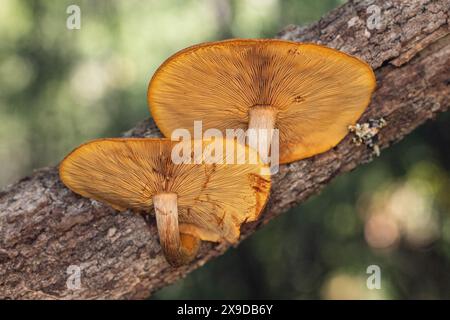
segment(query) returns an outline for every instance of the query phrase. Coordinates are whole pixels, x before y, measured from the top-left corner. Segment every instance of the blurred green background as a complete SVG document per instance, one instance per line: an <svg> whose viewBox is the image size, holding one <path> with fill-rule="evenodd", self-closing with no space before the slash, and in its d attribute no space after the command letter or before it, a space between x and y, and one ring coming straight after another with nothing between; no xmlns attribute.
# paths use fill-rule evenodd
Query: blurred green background
<svg viewBox="0 0 450 320"><path fill-rule="evenodd" d="M118 135L149 115L146 103L147 84L155 69L172 53L196 43L233 37L272 37L284 26L291 23L303 25L315 20L344 1L331 0L172 0L60 1L0 0L0 187L6 186L39 167L57 164L62 157L77 145L89 139ZM185 278L155 294L153 298L218 298L361 299L450 298L450 212L449 148L450 142L449 115L445 114L417 130L405 140L386 151L375 161L337 179L321 194L272 222L240 245ZM81 7L81 30L66 29L66 7L75 3ZM378 265L381 270L381 289L369 290L366 285L368 265Z"/></svg>

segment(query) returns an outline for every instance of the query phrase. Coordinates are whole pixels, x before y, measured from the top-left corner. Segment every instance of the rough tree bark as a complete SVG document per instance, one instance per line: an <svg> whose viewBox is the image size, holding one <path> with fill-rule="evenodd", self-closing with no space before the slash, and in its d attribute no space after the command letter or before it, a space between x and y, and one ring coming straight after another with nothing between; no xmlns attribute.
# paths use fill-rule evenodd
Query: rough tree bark
<svg viewBox="0 0 450 320"><path fill-rule="evenodd" d="M147 224L141 216L128 212L120 214L97 202L77 196L61 184L55 167L41 169L0 192L0 298L50 298L54 299L97 298L142 298L182 277L228 249L227 244L204 243L196 260L190 265L172 269L162 256L154 219ZM389 124L379 134L380 146L384 148L401 139L415 128L449 107L450 55L449 17L450 0L368 0L350 2L334 10L319 21L307 27L289 26L277 36L284 39L321 43L360 57L370 63L376 72L378 86L370 106L361 120L384 117ZM358 165L371 159L371 150L363 146L355 146L349 136L335 148L319 156L280 167L280 173L273 177L272 197L260 220L243 227L242 239L247 237L271 219L297 205L329 183L333 177L353 169ZM160 134L151 120L146 120L127 132L126 136L159 136ZM74 290L67 287L67 268L71 265L81 265L81 288ZM378 9L381 20L377 25Z"/></svg>

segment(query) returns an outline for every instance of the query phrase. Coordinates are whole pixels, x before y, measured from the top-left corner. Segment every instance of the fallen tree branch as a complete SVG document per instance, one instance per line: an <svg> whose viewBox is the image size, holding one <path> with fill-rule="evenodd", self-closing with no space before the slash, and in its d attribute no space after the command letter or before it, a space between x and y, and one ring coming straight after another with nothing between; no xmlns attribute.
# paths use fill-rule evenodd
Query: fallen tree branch
<svg viewBox="0 0 450 320"><path fill-rule="evenodd" d="M41 169L0 192L0 298L66 298L145 298L152 292L175 281L228 249L227 244L204 243L197 259L190 265L177 268L169 267L161 252L154 219L147 224L141 216L128 212L120 214L97 202L77 196L61 184L55 167ZM450 95L449 82L450 67L449 0L435 0L393 1L373 0L369 1L352 1L333 11L318 22L306 27L289 26L278 35L284 39L322 43L360 57L369 62L376 71L378 88L368 109L361 120L384 117L388 124L379 134L379 145L384 148L401 139L419 125L448 108ZM271 219L297 205L329 183L332 178L370 160L373 152L364 146L356 146L349 136L334 149L315 157L280 167L280 171L273 179L271 199L260 220L243 227L242 238L247 237ZM159 132L149 119L127 132L126 136L160 136ZM71 280L67 271L70 265L81 268L80 288L66 285Z"/></svg>

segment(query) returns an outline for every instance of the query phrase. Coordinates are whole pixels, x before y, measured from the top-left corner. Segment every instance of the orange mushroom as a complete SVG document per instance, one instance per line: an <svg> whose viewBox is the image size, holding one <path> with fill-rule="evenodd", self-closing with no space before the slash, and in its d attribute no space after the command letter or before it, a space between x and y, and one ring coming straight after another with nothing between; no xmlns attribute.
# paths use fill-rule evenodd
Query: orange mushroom
<svg viewBox="0 0 450 320"><path fill-rule="evenodd" d="M148 90L148 101L154 121L165 136L170 137L172 131L178 128L186 128L193 132L194 120L202 120L203 129L215 128L224 131L231 128L238 129L266 129L267 135L259 135L263 145L270 143L273 127L279 130L280 163L287 163L324 152L338 144L348 134L348 126L355 123L367 107L376 84L374 73L369 65L357 58L336 50L319 45L277 40L263 40L241 39L200 44L183 50L175 54L163 63L152 77Z"/></svg>
<svg viewBox="0 0 450 320"><path fill-rule="evenodd" d="M264 177L259 174L266 166L260 161L255 164L230 164L229 157L243 156L246 160L255 155L256 151L235 141L220 140L223 146L233 145L235 152L223 152L219 162L211 164L205 162L205 150L211 150L212 140L202 142L203 153L197 155L190 151L193 141L181 142L153 138L137 139L101 139L84 144L72 151L60 164L60 177L64 184L76 193L108 204L118 210L132 209L138 211L149 211L154 208L161 245L167 260L173 265L185 264L195 257L201 240L235 242L240 234L240 227L242 223L256 220L267 201L270 188L270 177ZM174 150L188 150L192 161L174 162ZM174 148L180 144L182 148Z"/></svg>

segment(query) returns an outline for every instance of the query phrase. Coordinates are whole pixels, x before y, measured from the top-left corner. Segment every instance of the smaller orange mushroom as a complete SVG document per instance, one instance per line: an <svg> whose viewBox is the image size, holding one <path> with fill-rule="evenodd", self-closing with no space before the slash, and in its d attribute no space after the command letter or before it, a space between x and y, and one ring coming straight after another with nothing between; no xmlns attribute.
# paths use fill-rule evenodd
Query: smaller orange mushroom
<svg viewBox="0 0 450 320"><path fill-rule="evenodd" d="M368 105L376 83L374 73L368 64L357 58L337 50L314 44L270 39L234 39L201 44L187 48L173 55L160 66L151 79L148 90L148 101L152 116L161 132L169 138L176 128L186 128L193 132L194 121L202 120L202 125L205 130L215 128L224 132L228 129L255 129L260 131L258 144L267 150L272 139L272 129L279 129L279 163L287 163L318 154L326 151L338 144L347 134L349 125L354 125Z"/></svg>
<svg viewBox="0 0 450 320"><path fill-rule="evenodd" d="M256 151L235 141L222 140L221 146L233 145L235 152L222 152L218 163L206 163L203 154L191 153L191 161L173 162L174 150L192 150L193 141L177 142L166 139L131 139L101 139L84 144L72 151L60 164L60 176L63 183L76 193L108 204L118 210L129 209L148 212L153 207L155 213L160 242L167 260L171 265L179 265L187 263L195 257L201 240L218 242L222 241L233 242L237 241L242 223L256 220L268 199L270 187L270 177L259 174L266 166L260 160L255 164L230 164L228 157L241 154L246 159L255 159ZM212 141L202 141L203 151L211 147ZM183 148L174 148L181 143Z"/></svg>

